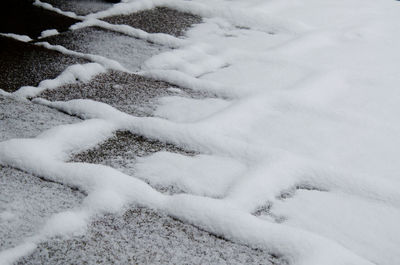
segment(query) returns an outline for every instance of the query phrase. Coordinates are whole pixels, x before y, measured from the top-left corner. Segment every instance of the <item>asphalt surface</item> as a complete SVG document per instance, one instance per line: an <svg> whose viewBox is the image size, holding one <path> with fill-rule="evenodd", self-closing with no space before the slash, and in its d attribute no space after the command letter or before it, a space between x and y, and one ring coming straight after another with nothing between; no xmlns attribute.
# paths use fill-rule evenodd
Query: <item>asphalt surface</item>
<svg viewBox="0 0 400 265"><path fill-rule="evenodd" d="M121 1L117 0L45 0L41 2L45 2L50 4L55 7L65 11L69 11L73 12L78 15L85 15L105 10L111 7L113 3L117 3Z"/></svg>
<svg viewBox="0 0 400 265"><path fill-rule="evenodd" d="M80 63L84 63L89 61L78 58L62 54L58 52L39 47L30 43L26 43L14 40L6 37L0 36L0 88L6 91L11 92L16 90L23 86L31 85L32 86L37 86L42 80L55 78L70 65Z"/></svg>
<svg viewBox="0 0 400 265"><path fill-rule="evenodd" d="M39 40L55 45L60 45L71 50L84 53L100 55L117 61L129 70L134 71L139 70L141 65L148 59L154 55L166 50L167 48L158 45L152 44L146 41L128 36L120 33L111 31L97 27L88 27L45 38Z"/></svg>
<svg viewBox="0 0 400 265"><path fill-rule="evenodd" d="M114 24L119 24L128 25L133 27L138 28L150 33L164 33L176 36L180 36L184 34L185 31L195 24L201 23L202 20L201 17L188 13L180 12L179 11L163 7L159 7L157 8L143 11L127 15L107 17L102 19L105 21Z"/></svg>
<svg viewBox="0 0 400 265"><path fill-rule="evenodd" d="M40 35L42 31L50 29L56 29L61 32L67 31L70 26L78 22L78 20L55 13L33 5L32 6L33 0L14 0L10 1L2 1L0 11L0 33L13 33L21 35L27 35L32 38L36 38Z"/></svg>
<svg viewBox="0 0 400 265"><path fill-rule="evenodd" d="M0 166L0 211L2 215L0 218L0 250L2 250L17 246L26 238L37 234L42 228L44 223L53 215L67 210L79 206L84 198L82 193L60 184L44 180L36 176L12 168Z"/></svg>
<svg viewBox="0 0 400 265"><path fill-rule="evenodd" d="M65 237L54 237L40 243L33 253L20 259L16 264L281 264L288 264L284 259L272 255L267 252L231 242L173 218L158 210L142 208L135 205L128 205L118 214L97 215L90 221L85 235ZM131 70L139 69L144 60L169 48L156 45L118 33L94 27L73 31L66 30L75 20L32 6L30 1L16 0L2 9L3 20L1 32L23 34L36 38L43 30L57 28L61 34L43 39L53 44L58 44L72 50L100 55L117 61ZM55 213L79 207L84 197L83 193L71 187L49 181L15 169L0 166L0 251L20 244L27 237L38 233L47 219ZM196 98L203 98L209 95L194 92L184 88L176 88L171 84L123 72L110 71L99 75L89 82L63 86L51 91L45 91L39 96L50 100L91 99L109 104L126 113L138 116L151 116L157 99L164 96L175 95ZM57 77L68 65L87 61L42 48L30 43L24 43L0 36L0 88L11 92L24 85L36 85L42 80ZM106 164L133 176L132 165L137 157L144 156L160 151L173 152L193 156L194 152L125 132L117 132L114 136L92 149L76 155L69 162L80 162ZM44 106L0 96L0 140L24 137L34 137L44 131L57 125L79 122L80 120ZM200 17L164 8L159 8L128 15L103 19L111 23L127 24L151 33L160 32L180 37L192 24L202 22ZM112 5L109 1L45 0L56 7L82 14L104 10ZM171 187L154 187L162 192L169 193L184 192Z"/></svg>
<svg viewBox="0 0 400 265"><path fill-rule="evenodd" d="M177 95L191 97L200 97L205 95L183 88L178 89L173 85L165 82L156 80L133 74L117 71L110 71L106 73L98 75L88 83L80 83L62 86L54 90L49 90L45 91L38 96L53 101L65 101L75 99L90 99L108 104L124 112L138 116L148 116L152 113L154 105L154 101L163 96Z"/></svg>

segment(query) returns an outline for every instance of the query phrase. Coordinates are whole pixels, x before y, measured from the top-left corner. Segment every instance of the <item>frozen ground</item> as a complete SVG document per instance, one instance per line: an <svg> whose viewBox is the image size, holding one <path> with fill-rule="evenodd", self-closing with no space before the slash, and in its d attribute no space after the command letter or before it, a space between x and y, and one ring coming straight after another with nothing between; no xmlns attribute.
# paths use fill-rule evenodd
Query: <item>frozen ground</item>
<svg viewBox="0 0 400 265"><path fill-rule="evenodd" d="M65 114L38 104L34 104L28 101L18 100L0 95L0 140L3 141L15 138L29 138L34 137L46 130L59 125L78 122L79 119Z"/></svg>
<svg viewBox="0 0 400 265"><path fill-rule="evenodd" d="M5 235L1 242L0 264L132 264L205 264L396 265L400 263L400 173L399 107L400 31L399 2L391 0L303 1L177 0L128 0L114 5L105 2L71 1L68 6L59 1L51 1L51 5L36 1L35 6L57 14L82 20L65 32L47 31L41 36L55 35L21 44L84 61L82 65L60 64L65 71L55 79L42 82L36 87L1 90L0 147L1 181L0 232ZM26 72L35 72L35 67L22 61L15 64ZM3 37L29 41L20 32Z"/></svg>

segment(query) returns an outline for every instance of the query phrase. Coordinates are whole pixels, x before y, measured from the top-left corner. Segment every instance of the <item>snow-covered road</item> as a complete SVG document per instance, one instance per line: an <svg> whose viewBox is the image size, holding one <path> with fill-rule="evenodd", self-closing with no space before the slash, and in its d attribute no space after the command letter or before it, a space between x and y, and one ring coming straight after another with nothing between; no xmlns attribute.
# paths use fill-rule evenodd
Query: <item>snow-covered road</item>
<svg viewBox="0 0 400 265"><path fill-rule="evenodd" d="M47 114L61 121L27 135L1 128L0 164L19 169L52 182L75 188L83 194L66 209L45 217L45 224L11 246L0 251L0 263L9 264L42 248L42 243L58 236L68 237L85 234L93 221L100 216L115 215L137 205L166 214L233 243L230 247L254 257L253 250L260 249L268 253L265 263L314 265L367 264L392 265L400 264L400 137L400 51L400 2L392 0L267 0L199 0L187 1L135 0L108 6L104 11L78 15L38 1L34 5L83 21L72 26L70 31L39 39L39 46L91 62L71 66L55 79L43 81L37 86L26 86L12 93L2 92L2 101L30 98L36 107L68 114ZM140 19L166 16L184 19L185 29L158 31L141 25ZM121 131L140 136L123 151L107 152L114 145L111 139ZM15 215L5 204L0 209L0 222L11 223ZM218 259L198 260L178 260L170 263L223 263ZM228 263L258 263L234 256ZM129 92L129 88L144 88L143 92ZM135 12L149 12L134 19ZM111 96L114 90L124 97Z"/></svg>

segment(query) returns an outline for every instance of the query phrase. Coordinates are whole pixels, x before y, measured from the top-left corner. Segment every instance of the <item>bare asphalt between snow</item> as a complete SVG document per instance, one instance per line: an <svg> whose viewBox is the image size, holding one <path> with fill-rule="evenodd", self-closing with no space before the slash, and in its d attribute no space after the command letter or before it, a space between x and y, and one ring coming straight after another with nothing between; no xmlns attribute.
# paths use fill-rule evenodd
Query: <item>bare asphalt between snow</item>
<svg viewBox="0 0 400 265"><path fill-rule="evenodd" d="M132 205L118 215L96 216L84 235L67 238L53 238L40 244L30 255L19 260L16 264L285 264L284 260L259 249L254 249L231 242L168 216L164 213ZM34 45L36 41L46 41L55 45L61 45L73 51L100 55L120 62L129 69L139 68L144 60L169 48L96 27L91 27L73 31L67 28L79 21L33 5L30 0L13 0L4 5L0 12L0 32L27 35L32 38L32 42L23 42L0 35L0 88L8 92L13 92L26 85L37 86L42 80L55 78L70 65L90 62L84 59L64 54ZM16 169L0 166L0 210L17 212L11 219L0 219L0 251L16 245L39 230L47 218L53 214L79 205L85 195L75 188L52 182ZM62 101L84 98L106 103L124 112L138 116L151 116L153 104L159 97L178 94L182 96L200 98L209 96L167 83L124 72L109 71L96 77L88 83L79 83L44 92L38 96L53 101ZM0 96L0 141L18 137L33 137L46 130L57 125L80 122L77 118L44 106ZM127 132L116 132L114 137L95 148L74 156L70 161L104 164L135 175L130 166L136 157L166 150L187 155L196 154L190 150L183 150L172 145L155 141ZM200 17L166 8L158 8L128 15L104 18L108 23L125 24L152 33L164 33L180 37L192 24L202 22ZM111 7L113 1L72 1L46 0L53 6L82 15L100 11ZM61 34L43 39L39 39L41 32L48 29L57 29ZM168 194L185 192L173 187L153 187Z"/></svg>

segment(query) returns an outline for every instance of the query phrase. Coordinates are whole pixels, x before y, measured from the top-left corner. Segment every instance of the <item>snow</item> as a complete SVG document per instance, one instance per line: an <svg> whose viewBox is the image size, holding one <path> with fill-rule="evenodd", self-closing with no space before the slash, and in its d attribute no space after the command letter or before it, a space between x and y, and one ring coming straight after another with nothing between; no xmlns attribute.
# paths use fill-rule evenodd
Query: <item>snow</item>
<svg viewBox="0 0 400 265"><path fill-rule="evenodd" d="M41 45L61 52L67 54L79 57L100 63L109 69L113 69L121 71L137 71L146 59L168 48L155 44L151 44L145 40L134 38L121 33L103 29L96 27L83 27L52 38L43 39L51 43L42 43Z"/></svg>
<svg viewBox="0 0 400 265"><path fill-rule="evenodd" d="M312 192L305 190L299 190L293 199L282 201L273 206L272 212L277 215L281 215L286 218L288 224L332 238L341 243L349 246L363 256L375 263L392 264L396 264L396 255L400 241L400 231L397 229L392 229L388 234L387 227L397 227L400 214L397 208L384 203L371 200L363 200L355 196L346 194L329 192ZM366 245L374 249L376 251L366 251L365 246ZM381 253L387 253L388 255L381 256ZM388 226L382 226L383 223Z"/></svg>
<svg viewBox="0 0 400 265"><path fill-rule="evenodd" d="M78 81L87 82L96 75L102 73L106 72L106 68L101 65L97 63L90 63L86 64L78 64L70 66L60 74L57 78L49 80L45 80L39 83L38 87L26 86L21 88L14 93L15 96L25 98L29 97L33 97L39 94L43 91L47 89L54 89L62 85L74 83Z"/></svg>
<svg viewBox="0 0 400 265"><path fill-rule="evenodd" d="M235 182L246 170L246 166L235 161L227 157L222 157L206 155L199 155L192 157L166 152L159 152L147 157L138 158L135 166L136 174L139 178L146 179L151 183L166 186L173 185L189 193L204 196L221 198L225 196L231 184Z"/></svg>
<svg viewBox="0 0 400 265"><path fill-rule="evenodd" d="M26 42L30 42L32 40L29 36L25 35L21 35L12 33L0 33L0 35L11 38L15 39L19 41Z"/></svg>
<svg viewBox="0 0 400 265"><path fill-rule="evenodd" d="M399 126L398 118L400 98L398 94L400 61L399 15L400 7L397 1L383 0L316 1L203 0L175 1L125 1L108 10L86 17L97 18L147 9L157 6L166 6L192 12L208 18L188 32L178 48L154 56L144 64L142 74L204 92L210 92L225 99L190 99L176 96L160 98L153 117L135 117L119 111L106 104L89 100L74 100L66 102L51 102L36 98L34 102L83 118L83 122L55 127L33 138L8 140L0 143L0 164L15 167L56 182L78 188L87 194L82 205L52 217L37 237L0 253L0 260L7 260L30 251L41 240L52 235L80 233L92 215L117 211L130 204L161 210L177 218L232 241L282 255L292 264L310 265L371 264L391 265L399 263L400 179L398 158L400 154ZM201 153L192 157L162 152L138 159L132 176L103 165L66 162L70 156L93 147L112 136L116 130L124 130ZM15 93L26 97L33 96L43 89L50 89L75 80L78 70L69 69L58 78L33 88L27 88ZM96 72L122 67L103 58L100 64L89 64L82 79L89 80ZM183 190L185 194L167 195L157 191L144 181L154 184L173 185ZM47 47L70 53L65 48L42 44ZM253 214L260 209L268 209L259 216ZM72 226L65 226L64 219L68 219Z"/></svg>
<svg viewBox="0 0 400 265"><path fill-rule="evenodd" d="M41 32L41 34L40 38L43 38L56 35L59 34L58 30L56 29L48 29L50 30L45 30Z"/></svg>
<svg viewBox="0 0 400 265"><path fill-rule="evenodd" d="M92 61L97 63L103 66L108 69L112 69L122 71L129 72L127 69L122 66L119 62L99 55L95 55L91 54L78 52L67 49L65 47L58 45L52 45L46 42L40 42L36 44L36 45L44 47L48 49L54 50L60 52L64 54L78 57Z"/></svg>
<svg viewBox="0 0 400 265"><path fill-rule="evenodd" d="M168 97L163 97L158 100L159 104L157 108L154 112L154 116L165 118L172 121L179 122L195 122L204 119L213 114L220 111L230 105L230 102L225 100L216 98L200 99L194 99L177 96L170 96ZM185 112L182 112L182 108L186 110Z"/></svg>

